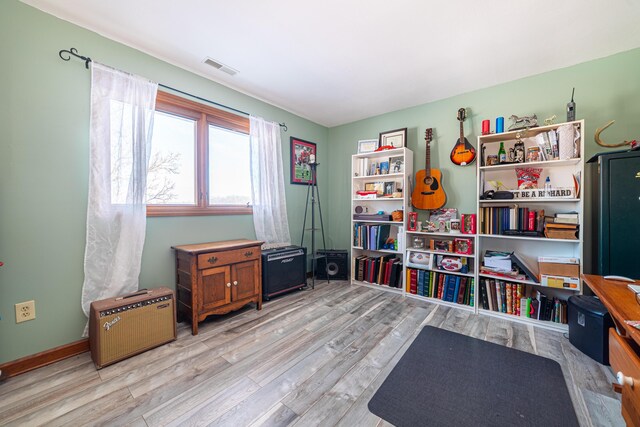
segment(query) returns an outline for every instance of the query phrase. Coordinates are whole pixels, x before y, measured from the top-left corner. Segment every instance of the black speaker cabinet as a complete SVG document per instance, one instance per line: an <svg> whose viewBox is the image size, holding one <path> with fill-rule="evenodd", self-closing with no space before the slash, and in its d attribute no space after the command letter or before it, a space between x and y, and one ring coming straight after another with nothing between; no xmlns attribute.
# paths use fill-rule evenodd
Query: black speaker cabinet
<svg viewBox="0 0 640 427"><path fill-rule="evenodd" d="M297 246L288 246L286 247L262 250L262 281L263 299L268 301L273 296L278 295L296 289L300 289L306 285L306 248Z"/></svg>
<svg viewBox="0 0 640 427"><path fill-rule="evenodd" d="M348 258L348 252L345 250L317 250L317 256L323 256L317 259L316 274L316 279L327 280L325 279L334 280L348 280L349 271Z"/></svg>

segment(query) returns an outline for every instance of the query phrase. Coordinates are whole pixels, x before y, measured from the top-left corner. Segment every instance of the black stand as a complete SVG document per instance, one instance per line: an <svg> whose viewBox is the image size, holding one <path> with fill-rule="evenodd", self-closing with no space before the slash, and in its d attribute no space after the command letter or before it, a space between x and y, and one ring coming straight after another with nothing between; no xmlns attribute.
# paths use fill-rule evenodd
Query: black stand
<svg viewBox="0 0 640 427"><path fill-rule="evenodd" d="M322 233L323 247L326 253L326 244L323 224L320 200L317 184L317 169L318 163L309 163L311 170L311 178L308 185L307 196L305 207L305 213L303 223L303 228L300 247L303 246L305 231L311 231L311 247L312 269L311 286L313 290L315 287L315 280L317 268L317 259L327 257L324 255L317 255L315 248L315 232L317 229L315 225L315 214L316 194L320 221L320 229ZM311 228L307 229L306 224L307 215L309 204L309 197L311 194ZM329 282L329 277L327 273L327 282ZM325 270L327 267L326 262L325 264Z"/></svg>

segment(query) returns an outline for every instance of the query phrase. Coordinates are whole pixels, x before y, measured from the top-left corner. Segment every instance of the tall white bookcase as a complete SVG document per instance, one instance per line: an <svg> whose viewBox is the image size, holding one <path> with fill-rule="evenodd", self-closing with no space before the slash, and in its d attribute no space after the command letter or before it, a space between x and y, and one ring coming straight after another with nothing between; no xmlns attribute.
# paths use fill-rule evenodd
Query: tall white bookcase
<svg viewBox="0 0 640 427"><path fill-rule="evenodd" d="M351 283L373 287L403 294L404 286L404 269L400 274L399 287L393 287L357 280L356 264L355 259L360 256L375 256L394 255L398 258L403 259L405 250L407 212L410 208L410 191L409 178L413 176L413 152L406 147L376 152L356 154L352 156L351 185ZM390 231L389 236L397 241L397 248L389 249L378 248L374 249L366 248L357 244L355 233L358 226L383 226L389 225ZM360 211L367 214L375 214L382 211L386 215L399 210L403 211L403 221L371 220L354 219L354 215ZM372 187L377 187L382 191L382 195L359 196L356 192L365 190Z"/></svg>
<svg viewBox="0 0 640 427"><path fill-rule="evenodd" d="M579 135L577 156L567 156L554 160L544 160L533 162L487 165L483 166L479 158L477 166L478 200L477 204L478 228L476 252L480 266L487 250L514 252L530 266L534 274L538 274L538 257L565 257L578 258L580 262L580 273L582 273L583 253L584 213L583 191L584 175L584 120L568 123L576 129ZM552 216L557 213L574 212L578 214L579 230L577 239L561 239L532 236L495 234L492 230L483 224L491 220L488 216L489 208L504 207L524 208L538 212L544 210L544 216ZM553 189L574 189L574 194L568 197L546 197L547 192L541 197L504 200L480 200L480 196L486 191L493 189L491 183L501 182L505 187L511 189L518 188L516 172L516 168L537 168L542 170L538 179L538 190L543 189L547 176ZM514 147L519 135L525 146L525 154L530 147L537 146L536 136L554 130L567 123L563 123L517 131L479 136L477 142L478 153L484 153L484 157L497 154L501 142L507 152ZM496 276L486 275L479 271L476 289L476 303L479 313L566 332L568 328L566 324L544 321L490 310L482 309L481 292L482 283L485 279L496 280ZM499 279L513 283L521 283L541 292L550 298L565 300L570 296L581 292L581 283L575 288L551 288L529 280ZM580 182L576 193L575 177Z"/></svg>

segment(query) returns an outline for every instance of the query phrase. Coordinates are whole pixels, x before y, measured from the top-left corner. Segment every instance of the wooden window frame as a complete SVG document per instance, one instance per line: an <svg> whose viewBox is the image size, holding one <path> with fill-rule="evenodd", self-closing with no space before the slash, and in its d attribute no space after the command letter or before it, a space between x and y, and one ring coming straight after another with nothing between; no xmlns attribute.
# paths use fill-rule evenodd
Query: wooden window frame
<svg viewBox="0 0 640 427"><path fill-rule="evenodd" d="M212 125L249 135L249 118L241 116L165 92L159 91L156 100L156 111L179 116L196 121L195 177L196 205L175 205L165 204L147 205L147 216L151 217L158 216L195 216L253 214L252 207L243 205L208 205L209 197L208 178L209 166L207 161L208 157L208 127Z"/></svg>

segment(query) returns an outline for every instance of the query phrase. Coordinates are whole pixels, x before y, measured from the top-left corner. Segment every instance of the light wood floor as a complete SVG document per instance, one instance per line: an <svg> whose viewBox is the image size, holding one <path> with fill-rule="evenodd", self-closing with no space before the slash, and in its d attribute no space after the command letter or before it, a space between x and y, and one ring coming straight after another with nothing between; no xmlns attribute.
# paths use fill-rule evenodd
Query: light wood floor
<svg viewBox="0 0 640 427"><path fill-rule="evenodd" d="M620 404L610 385L613 377L609 369L593 361L574 348L561 334L411 299L369 288L349 285L345 282L316 283L316 289L297 292L266 303L260 313L252 308L201 323L199 336L192 336L187 325L181 324L177 341L97 371L86 353L8 380L0 386L0 425L36 425L59 426L95 425L176 425L273 426L280 425L365 426L388 425L366 409L368 401L424 325L440 327L554 359L561 364L581 426L625 425L619 415ZM534 396L522 405L536 404Z"/></svg>

